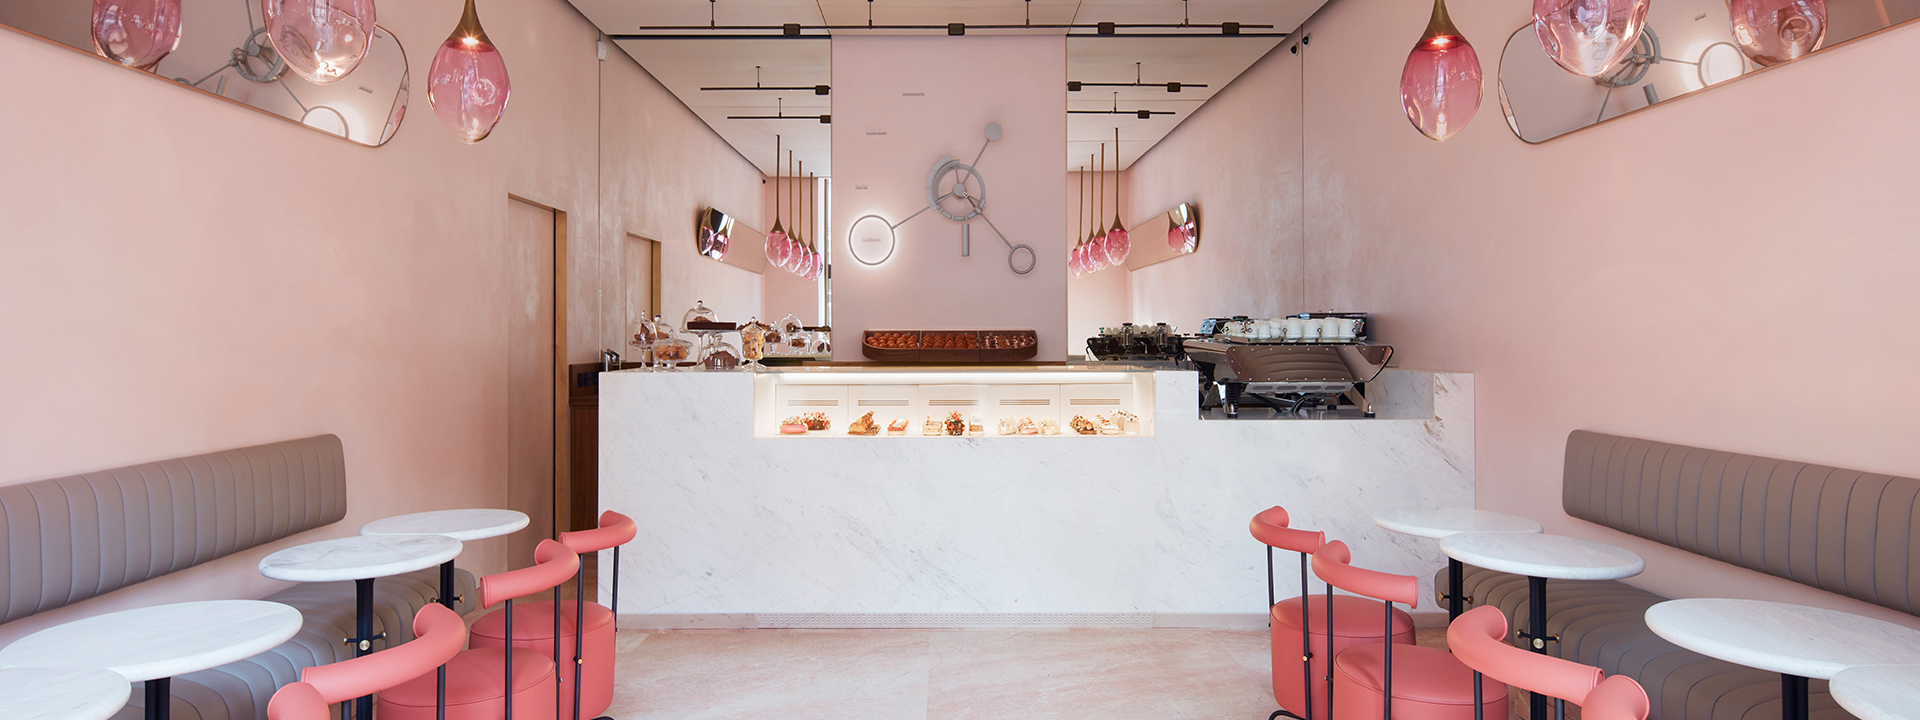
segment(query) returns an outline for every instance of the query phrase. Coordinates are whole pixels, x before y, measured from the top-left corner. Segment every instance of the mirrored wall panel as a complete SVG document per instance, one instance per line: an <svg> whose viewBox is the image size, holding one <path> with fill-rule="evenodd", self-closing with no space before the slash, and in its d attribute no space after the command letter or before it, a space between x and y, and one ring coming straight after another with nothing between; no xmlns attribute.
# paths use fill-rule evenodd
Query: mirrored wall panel
<svg viewBox="0 0 1920 720"><path fill-rule="evenodd" d="M1496 91L1510 128L1525 142L1538 143L1692 93L1789 60L1756 49L1755 60L1742 51L1740 42L1759 48L1781 45L1794 34L1813 50L1788 48L1787 52L1813 53L1920 17L1919 0L1734 0L1656 0L1651 3L1647 21L1630 58L1596 79L1575 75L1556 65L1545 53L1532 24L1521 27L1509 37L1501 57ZM1731 19L1740 12L1768 18L1785 18L1778 33L1767 35L1743 28L1746 37L1737 37Z"/></svg>
<svg viewBox="0 0 1920 720"><path fill-rule="evenodd" d="M1138 223L1133 228L1132 250L1125 264L1129 271L1192 254L1198 250L1200 237L1200 220L1197 207L1191 203L1183 203L1170 210Z"/></svg>
<svg viewBox="0 0 1920 720"><path fill-rule="evenodd" d="M410 99L408 62L400 43L384 28L377 28L363 61L346 76L331 84L317 85L289 70L268 39L258 2L251 0L178 0L178 43L169 53L164 46L171 33L163 33L159 44L147 43L145 36L122 39L137 52L160 57L147 71L128 67L129 72L146 72L370 147L390 141L402 121ZM95 0L0 0L0 25L85 52L120 66L95 50ZM138 28L150 25L146 17L130 17L127 24Z"/></svg>

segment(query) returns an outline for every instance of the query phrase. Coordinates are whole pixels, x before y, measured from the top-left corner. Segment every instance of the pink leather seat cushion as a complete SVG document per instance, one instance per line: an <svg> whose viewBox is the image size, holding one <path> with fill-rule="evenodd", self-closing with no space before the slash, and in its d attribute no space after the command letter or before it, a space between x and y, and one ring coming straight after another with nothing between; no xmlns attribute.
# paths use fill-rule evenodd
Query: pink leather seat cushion
<svg viewBox="0 0 1920 720"><path fill-rule="evenodd" d="M1395 646L1393 654L1393 716L1405 720L1473 720L1473 671L1446 651L1417 646ZM1356 646L1340 654L1335 660L1334 703L1342 717L1378 717L1382 716L1384 649L1380 643ZM1507 686L1490 678L1482 678L1482 703L1486 718L1507 718Z"/></svg>
<svg viewBox="0 0 1920 720"><path fill-rule="evenodd" d="M586 603L581 688L581 720L599 716L610 707L614 681L614 616L603 604ZM553 651L553 603L549 601L515 603L514 612L515 648L527 648L549 656ZM563 600L560 604L561 620L561 667L565 670L559 679L558 689L561 699L561 719L572 720L573 674L570 668L573 655L573 636L575 629L575 603ZM473 623L469 643L476 648L504 646L504 614L494 611Z"/></svg>
<svg viewBox="0 0 1920 720"><path fill-rule="evenodd" d="M498 720L504 715L504 648L467 649L457 655L447 666L447 719L452 720ZM514 651L514 716L516 720L555 720L555 665L544 653ZM380 720L434 720L437 672L430 672L377 694L376 717ZM520 615L516 606L516 625Z"/></svg>
<svg viewBox="0 0 1920 720"><path fill-rule="evenodd" d="M1301 670L1301 599L1297 597L1278 602L1270 611L1270 643L1275 700L1284 708L1304 717L1307 695ZM1335 595L1333 604L1334 656L1354 646L1380 643L1385 624L1383 604L1378 601L1347 595ZM1314 595L1309 608L1312 669L1313 720L1326 720L1327 626L1326 598L1322 595ZM1410 614L1396 608L1394 612L1394 643L1410 646L1414 641L1414 624Z"/></svg>

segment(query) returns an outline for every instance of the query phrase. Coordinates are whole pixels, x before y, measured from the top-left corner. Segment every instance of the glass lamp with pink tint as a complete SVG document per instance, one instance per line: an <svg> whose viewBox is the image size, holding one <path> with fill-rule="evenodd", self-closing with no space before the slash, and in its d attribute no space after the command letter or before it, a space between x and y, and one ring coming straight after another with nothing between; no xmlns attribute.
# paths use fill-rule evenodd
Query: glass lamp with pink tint
<svg viewBox="0 0 1920 720"><path fill-rule="evenodd" d="M1120 266L1124 265L1130 253L1130 232L1122 226L1116 214L1113 227L1108 231L1106 248L1107 262L1112 266Z"/></svg>
<svg viewBox="0 0 1920 720"><path fill-rule="evenodd" d="M1630 55L1646 21L1651 0L1533 0L1533 18L1536 35L1548 57L1565 70L1576 75L1595 77L1605 74Z"/></svg>
<svg viewBox="0 0 1920 720"><path fill-rule="evenodd" d="M323 85L338 81L356 69L365 57L373 41L376 19L374 0L261 0L261 8L266 28L276 51L293 71L310 82Z"/></svg>
<svg viewBox="0 0 1920 720"><path fill-rule="evenodd" d="M153 71L162 59L177 48L181 36L182 18L182 0L95 0L90 24L91 34L96 50L100 55L136 69Z"/></svg>
<svg viewBox="0 0 1920 720"><path fill-rule="evenodd" d="M1081 264L1082 250L1080 246L1077 245L1070 250L1067 265L1073 276L1078 277L1085 274Z"/></svg>
<svg viewBox="0 0 1920 720"><path fill-rule="evenodd" d="M1426 136L1437 141L1444 141L1457 133L1469 123L1480 105L1483 86L1481 65L1473 48L1454 26L1447 14L1443 0L1436 0L1429 25L1410 53L1404 66L1400 86L1403 107L1411 123Z"/></svg>
<svg viewBox="0 0 1920 720"><path fill-rule="evenodd" d="M1732 32L1736 46L1749 58L1759 65L1768 66L1796 59L1818 49L1827 30L1827 14L1824 0L1730 0L1729 5Z"/></svg>
<svg viewBox="0 0 1920 720"><path fill-rule="evenodd" d="M462 18L454 31L436 52L429 73L429 101L441 122L461 141L471 144L484 140L501 120L510 97L511 85L503 58L480 25L473 0L467 0Z"/></svg>

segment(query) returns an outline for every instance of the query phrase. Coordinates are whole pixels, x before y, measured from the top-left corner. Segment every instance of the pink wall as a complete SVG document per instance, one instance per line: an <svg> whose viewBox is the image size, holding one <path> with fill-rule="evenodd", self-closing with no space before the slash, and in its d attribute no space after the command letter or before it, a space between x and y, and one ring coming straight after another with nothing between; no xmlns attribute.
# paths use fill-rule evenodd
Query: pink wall
<svg viewBox="0 0 1920 720"><path fill-rule="evenodd" d="M1306 217L1306 306L1370 310L1405 367L1476 372L1478 506L1536 517L1552 531L1619 544L1646 556L1650 569L1630 582L1672 596L1748 596L1836 607L1919 625L1919 620L1570 519L1560 511L1559 486L1565 435L1579 428L1887 473L1920 475L1920 443L1913 442L1907 407L1920 400L1920 341L1907 332L1920 305L1920 245L1913 242L1910 171L1920 160L1910 129L1920 98L1890 89L1920 86L1920 70L1907 60L1920 48L1920 28L1904 28L1536 147L1521 143L1504 125L1493 91L1500 41L1528 19L1525 4L1462 4L1449 9L1480 50L1489 93L1472 125L1447 143L1432 143L1407 125L1395 91L1406 48L1426 23L1428 0L1337 0L1309 21L1302 107L1295 100L1302 64L1283 47L1257 65L1134 168L1142 178L1135 208L1150 211L1169 199L1150 190L1147 175L1194 178L1209 195L1205 172L1255 186L1281 186L1304 166L1297 152L1265 141L1293 117L1304 118ZM1149 307L1173 303L1228 268L1210 259L1165 263L1135 277L1134 302ZM1249 236L1222 228L1245 212L1203 195L1203 257L1249 257ZM1267 290L1238 278L1229 294L1268 299ZM1279 266L1293 262L1284 243L1259 250Z"/></svg>
<svg viewBox="0 0 1920 720"><path fill-rule="evenodd" d="M846 232L856 218L875 212L896 223L927 205L925 185L929 171L944 154L970 164L985 142L984 129L990 121L1003 125L1004 138L988 148L978 167L988 184L988 215L1011 243L1031 245L1038 261L1030 275L1017 275L1007 268L1007 249L981 219L972 221L971 257L959 256L960 225L930 211L898 228L898 249L888 262L872 268L844 261L836 267L833 286L837 360L860 360L857 334L866 329L963 328L1035 329L1039 334L1039 359L1060 360L1066 355L1067 304L1065 218L1056 202L1068 196L1059 162L1066 155L1065 42L1063 37L839 37L833 42L835 247L844 255ZM956 58L964 59L965 71L956 71Z"/></svg>
<svg viewBox="0 0 1920 720"><path fill-rule="evenodd" d="M204 598L260 596L284 586L257 575L258 559L280 547L349 534L378 517L427 509L497 505L505 501L507 197L510 192L571 213L573 356L589 360L601 345L601 307L617 323L619 240L625 231L661 238L667 302L683 307L695 298L758 306L757 276L696 258L689 242L694 205L757 208L759 174L617 49L601 83L592 27L562 0L494 4L482 18L506 56L516 89L508 117L490 140L462 146L438 125L420 89L431 52L459 15L457 0L382 5L382 23L406 43L417 83L409 119L389 146L370 150L12 33L0 32L0 64L33 71L0 74L0 91L11 111L0 114L0 235L0 379L0 483L15 483L320 433L339 433L347 451L349 516L341 523L0 628L0 643L47 624L124 607ZM504 567L503 542L474 543L462 564L485 572ZM602 90L606 99L606 156L597 158L595 127Z"/></svg>

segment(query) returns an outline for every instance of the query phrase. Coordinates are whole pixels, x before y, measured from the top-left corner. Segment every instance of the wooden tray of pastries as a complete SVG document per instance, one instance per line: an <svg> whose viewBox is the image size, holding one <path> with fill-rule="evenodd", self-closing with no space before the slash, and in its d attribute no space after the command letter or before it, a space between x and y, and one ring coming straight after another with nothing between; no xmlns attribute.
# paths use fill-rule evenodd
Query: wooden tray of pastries
<svg viewBox="0 0 1920 720"><path fill-rule="evenodd" d="M863 334L862 351L868 359L885 362L910 362L958 364L984 362L1010 362L1033 359L1037 354L1037 334L1032 330L912 330L906 331L884 330L869 330Z"/></svg>
<svg viewBox="0 0 1920 720"><path fill-rule="evenodd" d="M1037 333L1032 330L979 330L980 348L979 353L981 362L1011 362L1029 360L1037 356Z"/></svg>
<svg viewBox="0 0 1920 720"><path fill-rule="evenodd" d="M921 331L883 331L869 330L864 333L862 345L863 355L870 359L885 362L919 362L922 335Z"/></svg>

